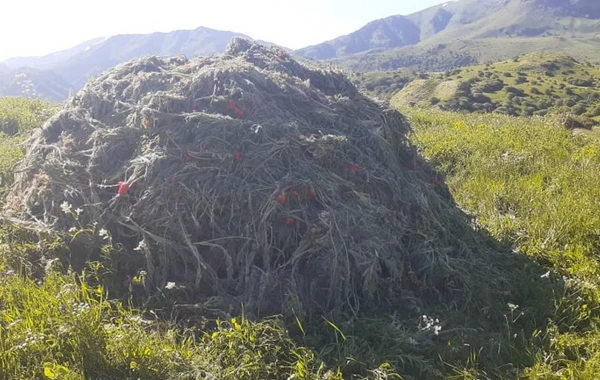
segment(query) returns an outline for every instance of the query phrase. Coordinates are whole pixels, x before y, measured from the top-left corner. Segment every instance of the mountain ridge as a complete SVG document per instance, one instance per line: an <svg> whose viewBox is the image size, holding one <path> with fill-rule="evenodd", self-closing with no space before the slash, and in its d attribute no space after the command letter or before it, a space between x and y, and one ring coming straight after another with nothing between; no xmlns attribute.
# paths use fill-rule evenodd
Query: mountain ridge
<svg viewBox="0 0 600 380"><path fill-rule="evenodd" d="M360 64L345 64L348 68L361 71L380 70L382 66L387 70L392 70L400 67L446 69L443 65L420 64L416 65L405 58L398 60L397 64L392 64L386 55L414 55L418 61L423 51L434 50L439 46L446 48L446 53L463 55L469 59L457 61L482 62L510 58L512 53L516 55L533 52L538 45L541 50L564 52L589 60L590 54L582 49L578 50L569 45L587 43L599 46L600 14L600 3L592 0L573 0L568 2L556 0L461 0L443 3L406 16L393 16L373 21L352 33L323 43L296 50L296 54L312 60L331 60L342 65L348 62L361 60ZM498 54L496 39L509 39L523 48L516 50L508 46L503 48L508 54ZM403 20L405 24L395 23L399 26L395 31L385 27L394 20ZM477 45L474 50L461 45L459 41L472 41ZM395 39L398 34L411 37L400 40ZM483 44L486 54L477 51ZM594 58L600 62L600 54L593 54ZM370 60L375 64L364 64ZM362 42L357 49L357 41Z"/></svg>
<svg viewBox="0 0 600 380"><path fill-rule="evenodd" d="M355 32L318 44L295 50L282 48L302 58L326 61L353 71L384 71L405 68L421 71L441 71L481 63L499 61L535 51L556 52L593 62L600 62L600 2L588 0L454 0L407 15L395 15L369 22ZM125 61L147 55L184 55L190 58L221 53L232 37L251 38L241 33L200 27L195 29L145 34L123 34L86 41L71 48L39 57L19 57L0 62L0 73L7 82L7 72L24 67L50 72L45 77L57 78L57 93L63 93L64 82L75 91L81 88L89 78ZM273 45L259 40L262 44Z"/></svg>
<svg viewBox="0 0 600 380"><path fill-rule="evenodd" d="M109 68L128 60L148 55L185 55L190 58L198 56L206 56L223 52L227 44L234 37L251 38L244 34L235 32L218 30L205 27L199 27L191 30L177 30L169 32L157 32L146 34L122 34L85 41L71 48L39 57L23 57L11 58L0 63L13 68L29 67L40 70L50 70L63 78L71 86L76 89L81 88L89 78L99 74ZM264 41L259 42L269 45L274 45Z"/></svg>

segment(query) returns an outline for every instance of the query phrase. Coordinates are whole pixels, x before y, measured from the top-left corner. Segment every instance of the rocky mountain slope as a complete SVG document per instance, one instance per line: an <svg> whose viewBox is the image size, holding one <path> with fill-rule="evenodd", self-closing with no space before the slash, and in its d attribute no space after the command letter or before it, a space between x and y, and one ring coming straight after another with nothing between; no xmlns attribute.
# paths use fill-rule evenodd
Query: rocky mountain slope
<svg viewBox="0 0 600 380"><path fill-rule="evenodd" d="M534 51L548 51L564 53L583 59L600 61L598 30L600 30L600 2L589 0L462 0L444 3L407 16L394 16L372 22L355 32L321 44L298 50L296 54L313 59L333 59L338 63L360 71L395 69L401 67L410 67L422 70L441 70L480 62L495 61Z"/></svg>

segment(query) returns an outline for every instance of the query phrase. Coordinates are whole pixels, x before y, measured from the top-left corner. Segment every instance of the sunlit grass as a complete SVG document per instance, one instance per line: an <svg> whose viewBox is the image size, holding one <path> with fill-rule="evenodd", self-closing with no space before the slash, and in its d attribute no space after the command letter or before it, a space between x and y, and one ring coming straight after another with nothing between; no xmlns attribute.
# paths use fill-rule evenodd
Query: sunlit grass
<svg viewBox="0 0 600 380"><path fill-rule="evenodd" d="M445 174L450 188L459 205L475 216L478 222L496 238L512 246L516 252L531 257L564 279L569 289L565 294L556 294L556 314L541 334L547 345L537 346L537 363L525 373L531 379L595 379L600 367L600 332L598 328L598 311L600 307L599 251L600 243L600 141L595 134L576 134L560 127L556 118L519 118L495 115L471 115L428 110L411 112L416 141L432 164Z"/></svg>
<svg viewBox="0 0 600 380"><path fill-rule="evenodd" d="M82 379L86 378L123 379L276 379L284 378L311 379L341 379L339 373L326 369L313 352L292 342L280 320L274 318L252 323L244 318L218 321L215 328L204 330L181 329L117 302L106 299L102 286L90 286L81 278L49 271L43 279L36 281L4 268L0 282L0 379Z"/></svg>

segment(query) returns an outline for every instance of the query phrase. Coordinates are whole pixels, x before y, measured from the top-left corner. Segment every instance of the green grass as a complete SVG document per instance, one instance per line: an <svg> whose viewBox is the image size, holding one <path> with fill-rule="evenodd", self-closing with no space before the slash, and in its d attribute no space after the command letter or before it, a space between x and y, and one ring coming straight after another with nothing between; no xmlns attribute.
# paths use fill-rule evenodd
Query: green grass
<svg viewBox="0 0 600 380"><path fill-rule="evenodd" d="M310 349L297 346L289 337L281 321L275 318L254 322L241 318L217 321L212 327L183 328L157 318L156 314L146 313L113 300L108 300L101 285L91 285L95 278L61 273L53 270L47 271L42 279L35 280L2 264L0 283L0 379L7 379L194 379L278 379L285 378L308 379L342 379L338 370L328 370ZM380 370L383 375L388 371L383 366Z"/></svg>
<svg viewBox="0 0 600 380"><path fill-rule="evenodd" d="M497 239L511 246L517 253L532 258L549 270L548 276L563 276L567 291L555 295L556 310L549 322L537 321L540 341L526 337L536 360L524 373L525 377L533 379L595 379L600 367L600 286L598 253L600 246L600 187L600 141L595 134L575 134L560 127L556 118L519 118L499 115L461 114L438 111L420 111L412 109L410 113L417 141L432 164L446 175L448 184L458 204L476 217L478 223ZM526 314L521 318L531 318Z"/></svg>
<svg viewBox="0 0 600 380"><path fill-rule="evenodd" d="M0 99L0 195L4 195L4 189L12 184L13 180L13 173L15 165L23 156L23 150L21 145L29 135L32 130L41 126L45 120L57 111L57 106L43 101L18 98L5 97Z"/></svg>

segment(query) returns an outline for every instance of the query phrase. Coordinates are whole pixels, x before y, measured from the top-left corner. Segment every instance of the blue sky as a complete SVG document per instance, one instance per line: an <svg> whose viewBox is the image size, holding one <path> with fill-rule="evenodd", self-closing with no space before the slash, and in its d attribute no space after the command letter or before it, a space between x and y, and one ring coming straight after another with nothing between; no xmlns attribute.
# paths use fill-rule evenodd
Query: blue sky
<svg viewBox="0 0 600 380"><path fill-rule="evenodd" d="M104 0L93 2L78 0L30 0L26 1L11 1L3 5L3 19L0 25L0 60L16 56L41 55L68 48L89 39L123 33L148 33L156 31L166 32L179 29L192 29L201 26L244 33L254 38L270 41L291 48L298 48L317 43L354 31L372 20L396 14L408 14L445 1L441 0L233 0L202 1L176 0L149 1L131 0Z"/></svg>

